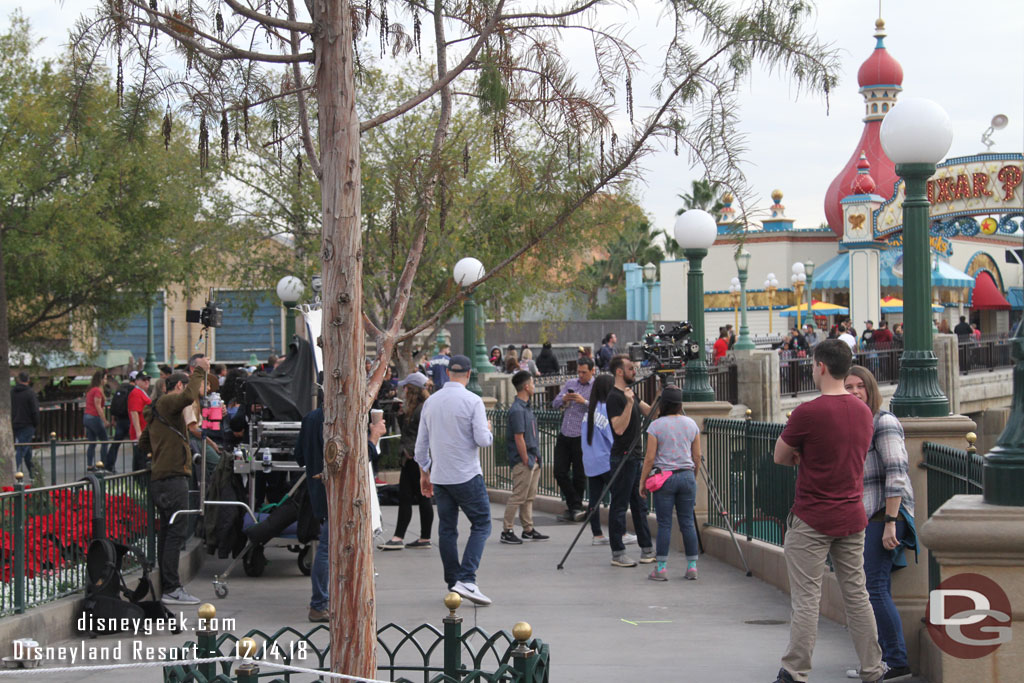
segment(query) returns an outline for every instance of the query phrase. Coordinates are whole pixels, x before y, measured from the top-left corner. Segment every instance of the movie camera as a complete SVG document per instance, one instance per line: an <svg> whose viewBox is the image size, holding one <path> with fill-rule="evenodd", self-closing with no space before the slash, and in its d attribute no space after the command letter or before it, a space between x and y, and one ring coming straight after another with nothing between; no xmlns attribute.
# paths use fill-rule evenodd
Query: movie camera
<svg viewBox="0 0 1024 683"><path fill-rule="evenodd" d="M197 310L190 309L186 311L186 322L191 323L198 323L207 328L218 328L222 326L223 322L223 309L217 306L217 303L211 299L208 299L205 306L201 309Z"/></svg>
<svg viewBox="0 0 1024 683"><path fill-rule="evenodd" d="M693 329L689 322L683 321L668 329L662 324L655 333L646 335L642 341L629 344L628 350L630 358L634 363L647 361L656 371L663 370L679 369L687 362L698 358L700 349L699 342L690 339Z"/></svg>

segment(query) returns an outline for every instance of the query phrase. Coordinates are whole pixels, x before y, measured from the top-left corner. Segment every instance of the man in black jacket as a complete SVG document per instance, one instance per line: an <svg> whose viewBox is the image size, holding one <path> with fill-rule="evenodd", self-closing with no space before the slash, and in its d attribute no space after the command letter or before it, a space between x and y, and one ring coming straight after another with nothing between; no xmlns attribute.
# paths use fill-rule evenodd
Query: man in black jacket
<svg viewBox="0 0 1024 683"><path fill-rule="evenodd" d="M18 374L15 385L11 390L11 412L12 426L15 444L28 444L32 442L39 420L40 413L38 399L30 384L29 374L23 371ZM33 477L31 461L32 455L32 448L28 445L17 445L16 450L16 470L20 471L24 460L25 470L30 482Z"/></svg>
<svg viewBox="0 0 1024 683"><path fill-rule="evenodd" d="M323 435L324 417L322 408L316 408L303 418L294 453L296 462L306 468L308 494L314 516L321 522L318 545L311 569L312 596L308 614L309 622L324 623L329 621L329 550L328 513L326 495L322 474L324 466L323 457L324 444Z"/></svg>

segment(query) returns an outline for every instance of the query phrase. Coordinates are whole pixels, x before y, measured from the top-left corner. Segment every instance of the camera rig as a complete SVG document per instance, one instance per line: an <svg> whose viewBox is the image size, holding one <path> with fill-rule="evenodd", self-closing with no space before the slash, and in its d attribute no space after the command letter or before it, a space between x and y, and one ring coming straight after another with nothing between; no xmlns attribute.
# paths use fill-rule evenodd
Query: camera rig
<svg viewBox="0 0 1024 683"><path fill-rule="evenodd" d="M223 322L223 309L217 306L217 302L213 301L212 298L206 301L206 305L201 309L197 310L192 309L186 310L186 322L191 323L199 323L205 328L218 328L222 326Z"/></svg>
<svg viewBox="0 0 1024 683"><path fill-rule="evenodd" d="M628 351L631 360L636 363L645 362L656 371L680 369L687 362L699 358L700 343L689 338L693 330L689 322L683 321L668 329L662 324L655 333L646 335L642 341L629 344Z"/></svg>

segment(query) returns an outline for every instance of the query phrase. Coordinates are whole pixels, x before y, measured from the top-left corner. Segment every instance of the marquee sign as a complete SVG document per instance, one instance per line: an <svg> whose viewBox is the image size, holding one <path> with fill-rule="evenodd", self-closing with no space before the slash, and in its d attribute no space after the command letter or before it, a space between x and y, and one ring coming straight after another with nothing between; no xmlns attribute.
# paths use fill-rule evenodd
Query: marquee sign
<svg viewBox="0 0 1024 683"><path fill-rule="evenodd" d="M929 245L932 252L936 254L948 257L953 254L953 246L951 241L945 237L937 234L929 234ZM903 245L903 237L902 233L897 233L889 236L885 241L890 248L897 248L902 249Z"/></svg>
<svg viewBox="0 0 1024 683"><path fill-rule="evenodd" d="M954 237L958 234L970 236L979 234L992 235L998 233L1011 234L1022 228L1024 216L1024 154L981 154L973 156L953 158L939 164L936 172L926 185L930 205L929 217L933 225L932 236ZM904 184L902 180L897 182L895 194L872 214L875 238L884 238L902 231L902 206L904 198ZM990 216L979 224L972 216Z"/></svg>

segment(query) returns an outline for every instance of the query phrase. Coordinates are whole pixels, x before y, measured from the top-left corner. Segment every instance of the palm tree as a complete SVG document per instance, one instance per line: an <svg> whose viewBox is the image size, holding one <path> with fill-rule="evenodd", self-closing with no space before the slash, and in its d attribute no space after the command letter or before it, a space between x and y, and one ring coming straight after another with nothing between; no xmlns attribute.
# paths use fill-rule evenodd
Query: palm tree
<svg viewBox="0 0 1024 683"><path fill-rule="evenodd" d="M691 181L691 193L676 195L684 201L684 206L677 210L676 215L680 215L690 209L700 209L715 213L724 206L718 199L720 183L706 179Z"/></svg>

